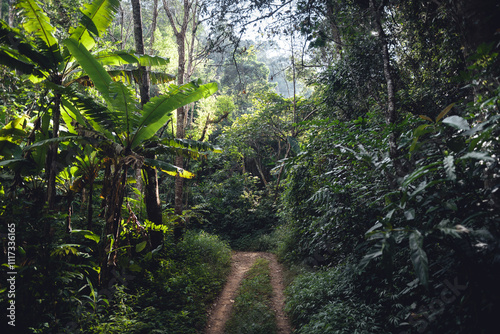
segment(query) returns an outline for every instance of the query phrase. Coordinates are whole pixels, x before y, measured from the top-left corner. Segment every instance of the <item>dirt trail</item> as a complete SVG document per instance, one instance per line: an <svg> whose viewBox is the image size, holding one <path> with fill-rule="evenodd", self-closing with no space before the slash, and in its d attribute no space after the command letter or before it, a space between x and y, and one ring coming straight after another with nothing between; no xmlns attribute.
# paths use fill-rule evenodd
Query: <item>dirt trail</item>
<svg viewBox="0 0 500 334"><path fill-rule="evenodd" d="M213 305L208 318L205 334L223 334L224 326L230 315L231 311L238 288L245 274L250 268L257 258L261 257L270 261L271 283L274 292L273 295L272 306L275 311L278 330L278 334L289 334L292 332L287 318L283 310L285 301L283 279L282 275L283 271L274 254L259 252L233 252L231 264L231 272L225 285L218 299Z"/></svg>

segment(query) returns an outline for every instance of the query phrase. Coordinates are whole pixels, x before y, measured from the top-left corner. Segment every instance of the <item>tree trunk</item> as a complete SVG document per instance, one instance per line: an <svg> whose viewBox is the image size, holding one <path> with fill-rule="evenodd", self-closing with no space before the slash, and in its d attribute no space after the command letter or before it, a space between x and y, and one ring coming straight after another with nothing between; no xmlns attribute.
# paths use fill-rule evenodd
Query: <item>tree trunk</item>
<svg viewBox="0 0 500 334"><path fill-rule="evenodd" d="M397 116L395 104L395 90L390 61L389 49L388 48L387 38L382 26L382 21L381 14L384 9L383 2L376 8L374 2L376 0L370 0L369 3L373 18L373 22L380 41L381 49L381 53L383 61L383 70L387 88L387 99L386 122L387 125L391 125L397 123ZM389 154L394 166L397 175L402 176L406 175L404 166L397 148L397 139L398 135L396 132L392 132L389 136Z"/></svg>
<svg viewBox="0 0 500 334"><path fill-rule="evenodd" d="M148 167L144 167L143 169L145 173L145 202L148 219L152 222L158 225L163 224L159 194L158 183L158 178L156 169ZM132 2L134 25L134 33L136 49L136 52L140 54L145 54L144 47L141 9L140 4L140 0L131 0ZM138 66L142 74L140 85L141 106L145 104L150 100L150 89L148 73L144 66ZM151 231L151 244L153 248L159 247L163 239L163 235L162 232L156 231ZM154 155L148 158L155 158Z"/></svg>
<svg viewBox="0 0 500 334"><path fill-rule="evenodd" d="M177 84L180 86L185 83L186 69L186 52L185 48L186 42L186 35L188 26L190 9L193 4L186 0L183 1L183 17L181 23L180 27L178 27L174 18L173 13L165 0L163 0L163 6L175 35L178 52L178 61ZM179 175L176 175L175 180L175 192L174 213L179 216L181 216L183 211L183 202L182 204L184 181ZM185 114L186 107L179 107L176 111L177 119L176 137L182 139L185 135ZM179 218L174 228L174 238L177 242L183 237L185 226L184 221L180 218ZM183 168L183 156L176 156L175 161L175 165L178 167Z"/></svg>
<svg viewBox="0 0 500 334"><path fill-rule="evenodd" d="M142 18L140 0L131 0L132 4L134 27L134 36L136 49L136 53L144 55L145 53L144 48L143 35ZM141 74L141 82L139 82L141 102L142 105L146 104L150 99L149 88L150 90L148 72L144 66L139 66L139 70Z"/></svg>
<svg viewBox="0 0 500 334"><path fill-rule="evenodd" d="M154 53L153 52L153 48L155 40L155 32L157 24L158 10L158 0L154 0L153 7L153 16L151 26L151 36L149 50L150 54Z"/></svg>
<svg viewBox="0 0 500 334"><path fill-rule="evenodd" d="M12 27L14 26L15 10L15 0L8 0L8 23L10 27Z"/></svg>
<svg viewBox="0 0 500 334"><path fill-rule="evenodd" d="M121 210L124 197L124 193L127 176L128 165L121 161L114 162L114 171L111 173L112 166L107 166L105 176L104 187L110 187L102 190L105 195L105 223L103 247L101 257L101 268L99 276L99 282L100 286L105 286L109 280L112 268L116 266L117 254L115 250L119 247L119 238L121 218Z"/></svg>

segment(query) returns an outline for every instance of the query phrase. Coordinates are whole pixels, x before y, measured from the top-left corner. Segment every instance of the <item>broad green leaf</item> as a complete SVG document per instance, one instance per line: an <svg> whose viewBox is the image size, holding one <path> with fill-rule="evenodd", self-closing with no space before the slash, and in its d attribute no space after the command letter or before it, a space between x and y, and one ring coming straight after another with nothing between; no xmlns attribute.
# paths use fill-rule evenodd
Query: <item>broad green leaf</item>
<svg viewBox="0 0 500 334"><path fill-rule="evenodd" d="M131 133L136 127L139 119L138 114L139 110L136 106L137 100L134 93L129 86L124 85L122 82L111 82L109 89L110 93L109 100L112 105L113 110L112 112L115 119L116 126L119 128L114 131L120 132L124 132L128 144L129 142Z"/></svg>
<svg viewBox="0 0 500 334"><path fill-rule="evenodd" d="M11 141L11 138L8 138L0 137L0 157L9 158L20 158L22 155L22 150L20 146L15 143Z"/></svg>
<svg viewBox="0 0 500 334"><path fill-rule="evenodd" d="M421 125L414 130L414 134L413 132L414 137L419 137L427 133L432 132L432 126L429 124L424 124L422 125Z"/></svg>
<svg viewBox="0 0 500 334"><path fill-rule="evenodd" d="M218 88L216 83L211 83L199 86L194 83L190 83L180 87L176 87L167 95L156 97L143 106L143 112L138 125L138 129L133 138L131 145L132 150L144 141L153 137L156 133L166 122L170 117L172 111L180 107L207 97L215 93Z"/></svg>
<svg viewBox="0 0 500 334"><path fill-rule="evenodd" d="M175 166L171 164L158 160L146 158L144 162L146 165L157 168L166 173L172 176L174 176L178 175L183 178L187 178L190 179L196 176L192 173L181 168Z"/></svg>
<svg viewBox="0 0 500 334"><path fill-rule="evenodd" d="M94 35L98 36L104 32L112 21L119 8L120 4L120 0L94 0L89 4L85 4L81 9L83 16L78 27L70 31L70 37L76 41L82 43L89 51L95 44L94 38L90 35L89 31Z"/></svg>
<svg viewBox="0 0 500 334"><path fill-rule="evenodd" d="M460 130L470 130L470 127L467 121L463 118L459 116L453 115L455 116L450 116L444 119L442 122Z"/></svg>
<svg viewBox="0 0 500 334"><path fill-rule="evenodd" d="M419 279L421 284L427 287L428 285L428 259L426 254L423 248L423 236L417 229L409 233L409 245L411 253L411 258L414 268L416 275Z"/></svg>
<svg viewBox="0 0 500 334"><path fill-rule="evenodd" d="M170 60L167 58L158 56L144 55L136 55L136 56L139 60L140 65L143 66L164 66L169 64Z"/></svg>
<svg viewBox="0 0 500 334"><path fill-rule="evenodd" d="M10 160L6 160L0 161L0 167L8 167L12 165L20 164L24 163L28 163L30 162L26 159L8 159Z"/></svg>
<svg viewBox="0 0 500 334"><path fill-rule="evenodd" d="M78 134L75 128L75 122L84 125L85 121L80 113L75 107L74 105L64 98L62 100L61 116L63 119L69 132L74 134Z"/></svg>
<svg viewBox="0 0 500 334"><path fill-rule="evenodd" d="M87 230L75 230L75 229L71 231L71 233L81 235L85 238L86 238L93 241L97 243L99 243L100 239L100 237L96 234L91 231Z"/></svg>
<svg viewBox="0 0 500 334"><path fill-rule="evenodd" d="M84 127L87 122L91 125L93 129L100 132L109 138L113 138L113 136L109 134L108 128L114 128L114 123L106 107L97 103L92 99L77 93L70 96L67 94L62 100L63 110L63 119L70 121L74 120ZM64 115L66 112L68 117ZM85 115L85 121L83 118Z"/></svg>
<svg viewBox="0 0 500 334"><path fill-rule="evenodd" d="M449 113L455 104L456 103L453 103L449 105L436 117L436 123Z"/></svg>
<svg viewBox="0 0 500 334"><path fill-rule="evenodd" d="M73 39L69 38L64 41L64 43L68 48L71 53L77 60L86 73L87 73L93 82L95 86L105 99L109 99L109 86L112 80L110 75L106 71L104 68L88 50L84 46Z"/></svg>
<svg viewBox="0 0 500 334"><path fill-rule="evenodd" d="M136 245L135 249L137 253L139 253L143 250L144 250L147 244L147 241L142 241L142 242Z"/></svg>
<svg viewBox="0 0 500 334"><path fill-rule="evenodd" d="M3 63L11 68L15 68L22 71L23 73L32 74L40 77L44 77L48 76L44 70L54 69L54 60L59 59L54 57L54 55L47 55L39 51L34 43L30 43L19 31L8 26L4 21L0 21L0 45L1 54L3 59L0 59Z"/></svg>
<svg viewBox="0 0 500 334"><path fill-rule="evenodd" d="M18 70L20 72L24 74L35 74L40 77L42 74L37 70L35 65L31 63L28 59L15 55L15 53L3 46L0 46L0 64L5 65L12 69Z"/></svg>
<svg viewBox="0 0 500 334"><path fill-rule="evenodd" d="M443 163L446 173L448 179L452 180L456 180L455 168L454 161L454 157L451 155L449 155L444 158Z"/></svg>
<svg viewBox="0 0 500 334"><path fill-rule="evenodd" d="M30 119L26 116L22 116L18 118L11 121L1 129L0 130L0 137L11 136L22 136L26 135L26 131L25 130L27 125L27 121Z"/></svg>
<svg viewBox="0 0 500 334"><path fill-rule="evenodd" d="M369 263L370 261L383 255L383 241L380 241L375 244L371 250L371 253L365 255L361 260L359 264L360 269L364 269Z"/></svg>
<svg viewBox="0 0 500 334"><path fill-rule="evenodd" d="M137 70L114 70L108 71L114 81L121 81L128 84L133 84L139 81L140 71L136 69ZM167 73L161 72L149 71L149 77L151 84L161 84L170 82L175 80L175 76Z"/></svg>
<svg viewBox="0 0 500 334"><path fill-rule="evenodd" d="M142 267L135 263L134 263L130 264L130 265L128 269L134 272L140 272L142 271Z"/></svg>
<svg viewBox="0 0 500 334"><path fill-rule="evenodd" d="M50 24L50 20L43 10L39 6L37 1L33 0L22 0L17 3L17 7L21 9L24 15L23 26L26 31L35 35L41 39L50 48L58 44L56 39L54 33L56 29Z"/></svg>
<svg viewBox="0 0 500 334"><path fill-rule="evenodd" d="M203 152L211 151L217 153L222 153L222 149L219 147L206 142L202 142L189 139L182 139L176 138L174 139L166 138L161 140L161 144L162 143L169 146L180 148L185 148L198 151Z"/></svg>
<svg viewBox="0 0 500 334"><path fill-rule="evenodd" d="M96 55L95 58L103 65L117 66L129 64L134 64L139 62L138 58L132 54L124 51L119 51L111 53L103 52Z"/></svg>

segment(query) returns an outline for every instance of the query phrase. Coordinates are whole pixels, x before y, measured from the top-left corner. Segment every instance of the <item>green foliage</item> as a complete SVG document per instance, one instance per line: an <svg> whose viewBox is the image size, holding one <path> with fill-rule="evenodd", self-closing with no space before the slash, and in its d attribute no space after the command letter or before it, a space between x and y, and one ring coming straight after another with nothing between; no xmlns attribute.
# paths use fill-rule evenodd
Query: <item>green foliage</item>
<svg viewBox="0 0 500 334"><path fill-rule="evenodd" d="M234 303L232 314L225 327L224 333L229 334L250 334L267 333L272 334L277 332L275 314L271 308L272 288L270 282L269 261L261 258L258 258L246 274L237 293Z"/></svg>
<svg viewBox="0 0 500 334"><path fill-rule="evenodd" d="M286 310L291 317L293 323L298 329L298 333L306 333L310 334L317 333L387 333L379 327L378 322L381 311L381 303L367 303L357 293L354 280L356 275L351 268L340 266L336 268L328 269L317 272L300 274L287 289L287 297Z"/></svg>
<svg viewBox="0 0 500 334"><path fill-rule="evenodd" d="M223 171L219 171L199 184L195 189L194 199L198 202L194 209L202 211L205 222L199 227L203 229L219 235L224 239L229 241L232 247L238 249L258 249L260 237L270 232L277 222L274 213L273 198L264 190L259 190L257 186L258 180L246 174L242 175L234 174L229 178Z"/></svg>
<svg viewBox="0 0 500 334"><path fill-rule="evenodd" d="M302 262L314 267L334 266L329 277L321 270L298 278L290 290L288 307L299 333L332 332L380 332L415 331L424 326L429 333L468 333L480 321L489 321L493 313L476 313L478 305L499 305L487 295L497 290L493 277L499 272L495 260L498 256L498 230L494 222L498 221L497 177L492 176L498 170L498 86L488 84L489 79L484 81L489 88L477 95L477 102L446 104L431 117L406 115L399 124L387 128L371 113L352 121L312 121L307 124L306 144L302 148L303 153L288 162L287 188L282 197L285 234L279 248L280 257L291 262ZM399 172L395 167L395 160L387 155L387 138L391 133L401 133L399 140ZM453 290L461 297L444 303L439 298L453 282L463 290ZM355 263L352 270L341 269L344 263ZM433 313L432 308L438 302L444 305ZM490 78L492 67L481 75ZM357 322L349 323L350 315ZM491 270L496 274L485 274Z"/></svg>

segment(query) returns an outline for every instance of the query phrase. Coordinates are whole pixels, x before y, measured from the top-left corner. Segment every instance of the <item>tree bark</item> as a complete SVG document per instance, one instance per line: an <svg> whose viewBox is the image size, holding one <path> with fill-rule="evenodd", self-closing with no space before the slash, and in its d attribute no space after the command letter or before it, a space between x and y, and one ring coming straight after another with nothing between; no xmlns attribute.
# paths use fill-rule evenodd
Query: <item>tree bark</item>
<svg viewBox="0 0 500 334"><path fill-rule="evenodd" d="M374 0L370 0L369 3L370 9L372 13L373 21L376 31L378 35L381 47L381 54L383 61L383 70L387 88L387 98L386 123L387 125L391 125L397 123L397 116L395 102L395 89L390 59L387 37L382 26L382 19L381 14L384 8L383 2L377 7L375 7ZM402 163L400 155L397 148L397 140L398 134L393 131L389 136L389 154L394 166L397 175L402 176L406 175L404 164Z"/></svg>
<svg viewBox="0 0 500 334"><path fill-rule="evenodd" d="M158 225L163 224L159 194L157 170L149 167L143 167L145 174L145 202L148 219L152 222ZM143 37L142 20L140 0L131 0L132 2L134 26L134 34L136 49L137 54L145 54L144 42ZM150 89L148 71L144 66L139 66L139 69L142 74L140 83L139 84L141 100L141 105L145 105L150 99ZM153 248L159 247L163 239L163 232L153 231L151 233L151 244ZM155 158L153 155L148 158Z"/></svg>
<svg viewBox="0 0 500 334"><path fill-rule="evenodd" d="M150 54L154 53L153 52L153 48L155 40L155 31L157 26L158 8L158 0L154 0L153 7L153 16L151 26L151 36L149 50Z"/></svg>
<svg viewBox="0 0 500 334"><path fill-rule="evenodd" d="M15 10L15 0L8 0L8 8L9 6L8 13L8 23L10 27L12 27L14 26Z"/></svg>
<svg viewBox="0 0 500 334"><path fill-rule="evenodd" d="M182 20L175 19L173 13L168 5L166 0L162 0L164 9L167 15L167 17L175 35L178 53L178 60L177 83L180 86L186 83L187 76L186 69L186 39L191 10L194 3L187 0L183 0L183 15ZM181 216L183 211L183 196L184 180L178 175L175 176L175 192L174 213L179 216ZM176 137L181 139L185 137L186 107L179 107L176 112L177 118ZM177 242L183 237L185 226L185 222L180 218L179 218L174 228L174 238ZM176 156L175 161L175 165L178 167L183 168L184 161L182 156Z"/></svg>

